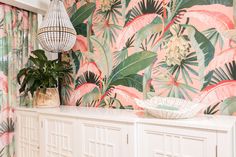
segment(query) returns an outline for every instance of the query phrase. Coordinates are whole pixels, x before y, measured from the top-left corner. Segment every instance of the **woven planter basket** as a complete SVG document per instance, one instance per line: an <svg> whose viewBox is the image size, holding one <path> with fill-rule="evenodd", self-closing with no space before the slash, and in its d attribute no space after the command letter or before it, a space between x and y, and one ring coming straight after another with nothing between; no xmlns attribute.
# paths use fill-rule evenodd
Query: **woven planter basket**
<svg viewBox="0 0 236 157"><path fill-rule="evenodd" d="M57 88L47 88L45 93L44 94L43 90L38 89L35 93L33 99L33 103L34 107L58 107L60 106L60 102L59 93Z"/></svg>

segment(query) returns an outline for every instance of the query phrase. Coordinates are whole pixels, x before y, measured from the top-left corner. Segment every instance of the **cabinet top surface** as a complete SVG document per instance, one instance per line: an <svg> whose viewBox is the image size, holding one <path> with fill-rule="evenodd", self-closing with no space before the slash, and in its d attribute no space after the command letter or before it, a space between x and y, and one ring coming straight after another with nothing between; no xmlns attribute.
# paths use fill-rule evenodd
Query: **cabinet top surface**
<svg viewBox="0 0 236 157"><path fill-rule="evenodd" d="M219 116L203 115L199 115L193 118L189 119L170 120L160 119L155 118L148 115L143 112L145 111L138 111L124 110L114 109L94 108L78 107L66 106L62 106L59 108L30 108L20 107L16 108L16 112L31 112L37 114L50 115L64 117L78 118L89 119L93 119L105 121L111 121L125 123L140 123L154 125L173 126L178 127L195 128L211 130L226 131L230 129L235 126L236 122L236 117L230 116Z"/></svg>

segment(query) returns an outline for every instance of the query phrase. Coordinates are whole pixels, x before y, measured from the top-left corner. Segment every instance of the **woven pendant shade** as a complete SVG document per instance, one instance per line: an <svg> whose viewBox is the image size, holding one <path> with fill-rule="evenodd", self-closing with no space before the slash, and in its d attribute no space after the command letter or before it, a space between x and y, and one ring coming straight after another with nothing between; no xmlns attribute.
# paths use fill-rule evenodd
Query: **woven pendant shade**
<svg viewBox="0 0 236 157"><path fill-rule="evenodd" d="M74 46L76 39L76 32L73 26L67 13L63 3L62 0L51 0L51 5L50 3L49 9L38 31L38 38L39 42L43 49L44 49L49 52L53 52L56 53L61 52L68 51Z"/></svg>

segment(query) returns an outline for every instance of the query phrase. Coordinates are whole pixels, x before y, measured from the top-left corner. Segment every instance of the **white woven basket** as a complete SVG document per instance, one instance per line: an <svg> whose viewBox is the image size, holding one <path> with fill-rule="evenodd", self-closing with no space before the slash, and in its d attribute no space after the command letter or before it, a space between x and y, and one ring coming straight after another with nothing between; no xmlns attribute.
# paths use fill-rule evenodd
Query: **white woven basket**
<svg viewBox="0 0 236 157"><path fill-rule="evenodd" d="M181 119L190 118L196 116L196 114L200 112L205 106L202 104L197 103L176 98L168 97L154 97L152 98L147 100L143 100L135 99L137 105L145 110L150 114L158 118L167 119Z"/></svg>

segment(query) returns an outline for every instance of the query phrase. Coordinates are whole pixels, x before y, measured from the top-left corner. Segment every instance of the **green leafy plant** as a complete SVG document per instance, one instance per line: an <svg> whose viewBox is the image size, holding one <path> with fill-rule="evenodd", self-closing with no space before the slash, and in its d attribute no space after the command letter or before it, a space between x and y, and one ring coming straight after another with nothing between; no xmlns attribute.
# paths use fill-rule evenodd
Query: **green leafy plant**
<svg viewBox="0 0 236 157"><path fill-rule="evenodd" d="M43 50L35 50L37 51L33 51L28 61L29 66L20 70L17 76L18 83L21 85L20 92L21 93L27 94L29 92L33 95L36 90L39 89L43 89L45 92L47 88L54 88L58 87L58 83L59 81L63 81L63 83L70 84L70 83L73 79L71 75L72 71L72 68L70 64L66 62L60 61L58 59L54 60L48 60L48 59Z"/></svg>

